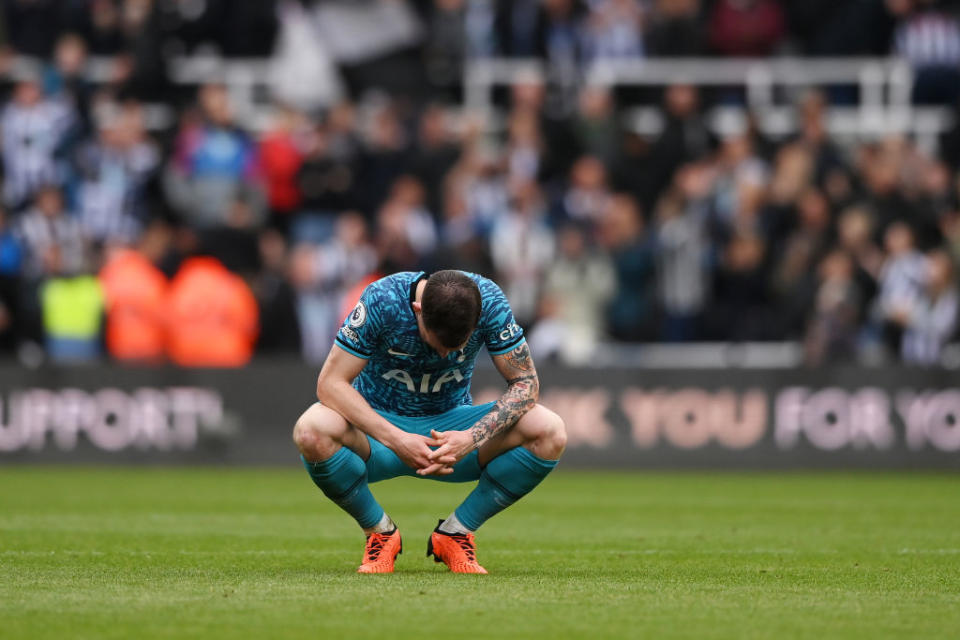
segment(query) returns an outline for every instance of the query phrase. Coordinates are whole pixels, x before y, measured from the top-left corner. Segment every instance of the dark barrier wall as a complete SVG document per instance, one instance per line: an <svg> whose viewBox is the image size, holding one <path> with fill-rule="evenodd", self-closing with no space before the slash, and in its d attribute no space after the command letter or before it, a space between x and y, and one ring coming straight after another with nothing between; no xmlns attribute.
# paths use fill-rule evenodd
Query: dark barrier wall
<svg viewBox="0 0 960 640"><path fill-rule="evenodd" d="M569 434L567 466L662 468L729 467L746 468L960 468L960 378L954 372L899 369L757 370L582 370L543 366L542 403L564 416ZM49 463L298 464L290 433L298 414L313 401L316 370L297 364L262 363L237 371L196 371L102 367L33 371L0 367L0 464L45 462ZM504 386L494 370L481 369L474 379L475 402L496 398Z"/></svg>

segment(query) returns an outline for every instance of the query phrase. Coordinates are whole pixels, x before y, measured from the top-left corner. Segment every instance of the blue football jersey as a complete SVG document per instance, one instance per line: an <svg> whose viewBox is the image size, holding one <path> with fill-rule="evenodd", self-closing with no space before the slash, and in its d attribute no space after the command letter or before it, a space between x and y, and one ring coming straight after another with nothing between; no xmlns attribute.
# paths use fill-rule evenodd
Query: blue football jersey
<svg viewBox="0 0 960 640"><path fill-rule="evenodd" d="M524 341L523 331L516 322L509 304L501 289L491 280L475 274L467 273L477 284L481 293L482 307L478 325L463 350L452 352L443 358L421 338L412 305L418 281L429 276L423 272L400 272L373 282L364 291L357 305L345 320L336 338L336 346L369 361L355 380L354 386L374 409L407 416L435 415L461 405L471 404L470 383L478 353L484 345L492 356L511 351Z"/></svg>

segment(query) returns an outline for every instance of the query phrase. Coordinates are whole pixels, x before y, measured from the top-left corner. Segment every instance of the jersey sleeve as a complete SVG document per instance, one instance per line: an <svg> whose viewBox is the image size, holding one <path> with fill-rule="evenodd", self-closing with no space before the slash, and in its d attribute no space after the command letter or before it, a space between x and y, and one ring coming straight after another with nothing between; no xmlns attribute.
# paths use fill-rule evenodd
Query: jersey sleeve
<svg viewBox="0 0 960 640"><path fill-rule="evenodd" d="M380 294L376 281L365 288L353 310L346 317L335 338L335 344L352 355L366 359L371 357L379 340L381 324L377 311L378 307L377 300Z"/></svg>
<svg viewBox="0 0 960 640"><path fill-rule="evenodd" d="M483 306L481 317L481 324L485 343L489 353L493 356L504 354L514 349L525 340L523 330L516 322L509 302L500 287L491 281L485 280L480 283Z"/></svg>

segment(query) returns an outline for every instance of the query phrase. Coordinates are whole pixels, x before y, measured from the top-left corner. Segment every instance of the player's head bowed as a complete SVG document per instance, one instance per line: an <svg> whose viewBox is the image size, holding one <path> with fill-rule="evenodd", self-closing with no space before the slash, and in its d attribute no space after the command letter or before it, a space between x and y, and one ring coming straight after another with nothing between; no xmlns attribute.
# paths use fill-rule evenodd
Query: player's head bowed
<svg viewBox="0 0 960 640"><path fill-rule="evenodd" d="M458 349L463 347L478 324L481 310L481 296L479 288L473 280L461 271L453 270L443 270L432 274L427 281L421 298L421 315L424 327L447 349Z"/></svg>

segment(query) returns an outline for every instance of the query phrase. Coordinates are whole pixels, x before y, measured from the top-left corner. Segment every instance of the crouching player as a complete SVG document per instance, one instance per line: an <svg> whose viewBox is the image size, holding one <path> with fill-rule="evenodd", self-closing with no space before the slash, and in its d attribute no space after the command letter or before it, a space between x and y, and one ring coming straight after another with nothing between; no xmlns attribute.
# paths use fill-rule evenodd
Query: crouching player
<svg viewBox="0 0 960 640"><path fill-rule="evenodd" d="M400 532L370 491L368 484L403 475L455 482L480 481L470 494L431 534L426 553L458 573L488 573L477 561L473 533L487 520L534 489L555 466L567 442L563 422L555 413L538 404L539 380L526 343L503 292L490 279L450 269L432 274L405 272L388 276L369 285L341 328L317 379L318 400L297 421L293 436L308 474L323 493L356 520L366 535L366 549L359 573L390 573L402 548ZM484 345L509 386L498 401L474 406L469 391L475 360Z"/></svg>

